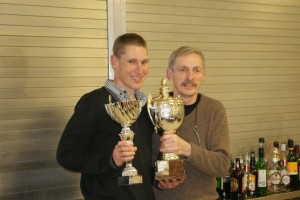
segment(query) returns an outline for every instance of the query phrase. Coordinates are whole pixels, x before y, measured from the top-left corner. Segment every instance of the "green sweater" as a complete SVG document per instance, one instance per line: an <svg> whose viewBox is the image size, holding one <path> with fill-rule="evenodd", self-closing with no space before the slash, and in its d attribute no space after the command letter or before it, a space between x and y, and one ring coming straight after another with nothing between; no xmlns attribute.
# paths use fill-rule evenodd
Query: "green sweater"
<svg viewBox="0 0 300 200"><path fill-rule="evenodd" d="M179 136L191 144L192 149L191 156L184 160L185 165L186 179L184 183L173 189L163 190L155 189L156 200L167 200L165 199L180 200L184 199L193 200L208 200L212 199L215 200L219 197L216 191L216 177L222 177L228 172L230 165L230 146L227 119L225 109L221 102L205 96L201 94L201 99L196 108L192 112L185 116L183 123L177 132ZM197 137L193 130L195 123L195 118L196 110L197 112L197 131L200 137L200 146Z"/></svg>

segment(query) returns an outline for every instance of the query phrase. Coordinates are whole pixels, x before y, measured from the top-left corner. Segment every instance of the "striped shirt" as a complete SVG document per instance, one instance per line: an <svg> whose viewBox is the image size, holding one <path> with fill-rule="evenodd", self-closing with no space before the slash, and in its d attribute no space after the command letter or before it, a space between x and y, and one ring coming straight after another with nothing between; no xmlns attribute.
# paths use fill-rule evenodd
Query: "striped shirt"
<svg viewBox="0 0 300 200"><path fill-rule="evenodd" d="M104 86L107 90L113 97L114 98L118 101L126 101L130 100L129 96L128 91L115 84L113 81L108 79L105 84ZM143 107L147 102L147 98L145 94L140 90L136 90L134 93L135 96L137 100L140 100Z"/></svg>

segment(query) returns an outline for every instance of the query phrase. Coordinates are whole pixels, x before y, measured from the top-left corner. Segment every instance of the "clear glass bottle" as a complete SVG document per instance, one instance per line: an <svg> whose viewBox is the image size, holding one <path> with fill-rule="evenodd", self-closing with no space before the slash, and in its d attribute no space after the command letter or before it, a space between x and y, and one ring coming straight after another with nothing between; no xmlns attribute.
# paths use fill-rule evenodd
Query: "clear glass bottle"
<svg viewBox="0 0 300 200"><path fill-rule="evenodd" d="M242 188L243 194L245 199L249 197L248 196L249 192L248 193L249 188L249 184L250 168L250 157L249 152L246 152L244 160L244 167L243 172L244 170L243 181L243 190Z"/></svg>
<svg viewBox="0 0 300 200"><path fill-rule="evenodd" d="M279 145L278 141L274 141L273 146L272 161L270 164L270 168L269 175L271 179L271 184L270 193L279 193L280 191L280 183L281 179L280 170L280 166L279 161L280 163L279 152Z"/></svg>
<svg viewBox="0 0 300 200"><path fill-rule="evenodd" d="M256 164L256 167L258 171L258 177L257 194L259 196L266 196L268 191L267 184L267 163L264 158L264 138L259 138L259 157Z"/></svg>
<svg viewBox="0 0 300 200"><path fill-rule="evenodd" d="M286 143L287 142L283 141L281 143L281 171L280 169L281 177L281 181L280 185L281 189L281 192L289 192L290 190L290 176L287 167L287 158L286 147Z"/></svg>

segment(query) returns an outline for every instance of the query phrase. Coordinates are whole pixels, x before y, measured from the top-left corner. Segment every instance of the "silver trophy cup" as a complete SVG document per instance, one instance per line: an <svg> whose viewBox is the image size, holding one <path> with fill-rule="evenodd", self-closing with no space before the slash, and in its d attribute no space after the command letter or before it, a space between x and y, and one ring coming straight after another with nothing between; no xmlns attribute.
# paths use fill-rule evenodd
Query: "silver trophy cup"
<svg viewBox="0 0 300 200"><path fill-rule="evenodd" d="M119 135L122 141L126 141L129 143L133 144L134 133L130 128L131 125L136 121L140 114L141 110L141 104L139 100L128 101L111 103L111 96L109 96L109 104L105 104L105 107L107 112L113 120L122 125L122 130L120 134ZM118 185L123 186L128 185L139 184L143 183L142 176L138 174L137 170L132 166L132 161L127 161L124 169L122 173L122 177L118 177Z"/></svg>
<svg viewBox="0 0 300 200"><path fill-rule="evenodd" d="M160 95L154 98L149 94L147 107L149 115L153 124L154 124L156 133L161 133L166 130L177 130L180 126L183 120L184 116L184 105L180 97L176 98L169 97L169 89L166 85L166 80L162 79L160 91ZM174 153L160 153L155 163L156 171L155 178L156 180L167 179L174 179L183 178L185 175L183 164L183 160L179 158L179 156Z"/></svg>

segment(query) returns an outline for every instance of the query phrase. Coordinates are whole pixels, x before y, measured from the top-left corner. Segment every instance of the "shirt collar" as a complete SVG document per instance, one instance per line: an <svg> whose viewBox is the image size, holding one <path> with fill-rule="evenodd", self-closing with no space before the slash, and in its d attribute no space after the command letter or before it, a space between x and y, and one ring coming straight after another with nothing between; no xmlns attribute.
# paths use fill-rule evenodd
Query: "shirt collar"
<svg viewBox="0 0 300 200"><path fill-rule="evenodd" d="M108 79L105 84L104 87L108 90L113 94L113 96L117 98L117 101L126 101L130 100L129 96L128 91L122 88L113 82L113 80L110 80ZM137 100L140 100L143 107L147 102L147 98L145 94L140 90L136 90L134 93L135 96Z"/></svg>

